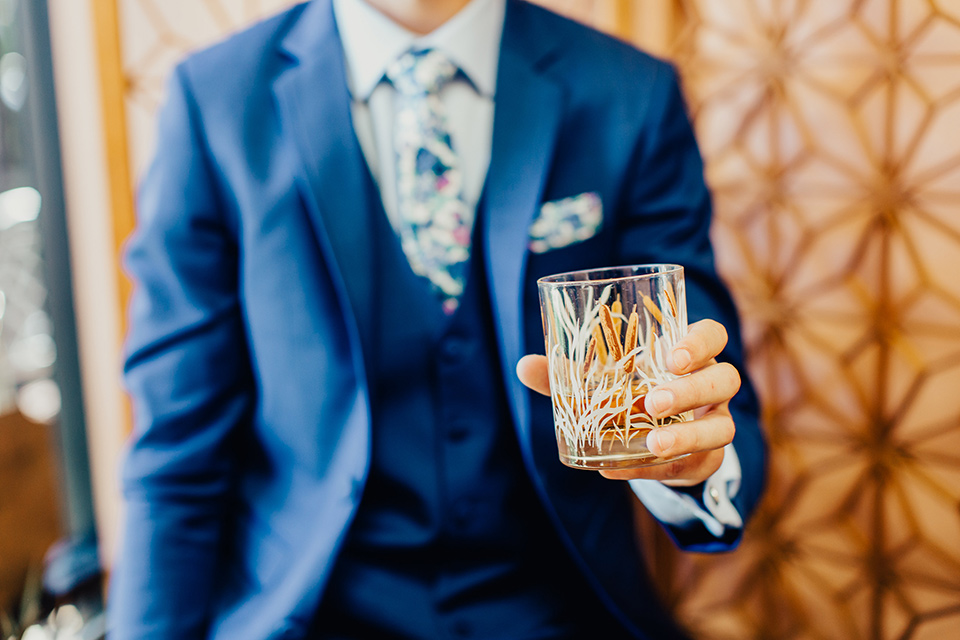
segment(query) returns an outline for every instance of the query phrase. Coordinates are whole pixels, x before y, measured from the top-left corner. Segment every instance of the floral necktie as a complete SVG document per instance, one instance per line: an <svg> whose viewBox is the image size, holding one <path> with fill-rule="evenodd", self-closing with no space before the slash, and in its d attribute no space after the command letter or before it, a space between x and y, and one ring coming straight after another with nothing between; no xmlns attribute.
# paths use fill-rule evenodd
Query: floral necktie
<svg viewBox="0 0 960 640"><path fill-rule="evenodd" d="M455 311L465 284L474 213L463 199L462 173L459 159L453 147L444 108L439 96L441 89L454 78L459 69L442 53L433 48L405 53L387 69L386 75L396 89L394 145L396 153L398 230L403 250L414 272L428 279L442 302L444 312L450 315Z"/></svg>

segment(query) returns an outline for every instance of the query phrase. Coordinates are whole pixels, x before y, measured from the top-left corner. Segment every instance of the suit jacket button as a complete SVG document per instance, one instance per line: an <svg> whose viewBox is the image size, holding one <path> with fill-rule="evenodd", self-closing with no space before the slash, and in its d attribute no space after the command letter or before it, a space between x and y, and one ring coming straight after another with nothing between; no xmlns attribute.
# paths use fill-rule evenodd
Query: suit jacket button
<svg viewBox="0 0 960 640"><path fill-rule="evenodd" d="M455 504L453 509L452 520L453 524L457 529L462 530L468 528L471 522L473 511L472 505L466 500L462 500Z"/></svg>
<svg viewBox="0 0 960 640"><path fill-rule="evenodd" d="M450 337L443 340L441 344L441 355L448 361L455 362L463 358L468 350L468 345L467 341L461 338L454 337Z"/></svg>
<svg viewBox="0 0 960 640"><path fill-rule="evenodd" d="M453 634L457 637L465 638L473 635L473 627L467 620L459 620L452 625Z"/></svg>
<svg viewBox="0 0 960 640"><path fill-rule="evenodd" d="M448 430L447 436L450 442L457 443L464 441L470 435L470 427L468 423L462 422L453 422L450 426Z"/></svg>

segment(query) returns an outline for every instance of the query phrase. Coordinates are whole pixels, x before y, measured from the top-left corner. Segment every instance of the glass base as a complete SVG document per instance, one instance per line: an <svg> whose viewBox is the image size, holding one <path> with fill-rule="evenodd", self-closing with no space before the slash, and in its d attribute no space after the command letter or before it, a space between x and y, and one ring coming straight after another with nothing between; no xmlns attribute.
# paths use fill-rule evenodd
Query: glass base
<svg viewBox="0 0 960 640"><path fill-rule="evenodd" d="M572 468L591 470L608 470L615 469L619 470L640 468L660 465L685 458L688 454L666 458L660 458L651 453L628 456L621 454L593 456L568 456L560 455L559 459L565 465Z"/></svg>
<svg viewBox="0 0 960 640"><path fill-rule="evenodd" d="M583 442L580 447L571 447L562 437L558 437L559 458L562 463L572 468L596 470L601 469L628 469L659 465L683 458L687 455L662 458L655 455L647 448L646 441L651 431L650 427L645 426L626 430L615 428L606 429L599 438L599 445Z"/></svg>

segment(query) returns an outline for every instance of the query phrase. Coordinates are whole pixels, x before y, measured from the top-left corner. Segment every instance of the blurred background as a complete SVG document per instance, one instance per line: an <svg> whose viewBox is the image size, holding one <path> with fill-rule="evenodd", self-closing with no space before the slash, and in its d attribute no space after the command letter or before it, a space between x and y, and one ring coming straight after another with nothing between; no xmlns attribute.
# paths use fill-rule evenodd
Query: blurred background
<svg viewBox="0 0 960 640"><path fill-rule="evenodd" d="M664 599L696 639L960 639L960 277L960 0L537 0L675 62L680 70L715 194L717 221L714 231L719 264L741 308L749 350L749 368L761 394L772 453L768 494L739 551L720 557L680 555L650 521L639 522L652 573ZM104 587L116 549L120 504L116 475L130 414L118 378L128 286L117 264L120 247L133 225L135 184L154 148L154 119L171 66L189 52L292 3L288 0L0 0L0 632L3 638L100 638Z"/></svg>

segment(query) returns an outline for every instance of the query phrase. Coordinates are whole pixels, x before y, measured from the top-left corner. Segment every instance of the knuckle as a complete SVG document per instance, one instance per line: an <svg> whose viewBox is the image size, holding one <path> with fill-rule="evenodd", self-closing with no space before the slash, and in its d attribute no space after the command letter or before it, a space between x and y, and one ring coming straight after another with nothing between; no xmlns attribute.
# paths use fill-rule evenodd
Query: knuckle
<svg viewBox="0 0 960 640"><path fill-rule="evenodd" d="M695 426L691 424L685 424L676 427L670 428L676 439L675 443L671 450L674 455L679 455L691 453L698 451L702 439L700 434Z"/></svg>
<svg viewBox="0 0 960 640"><path fill-rule="evenodd" d="M742 383L742 379L739 372L735 366L729 363L724 362L719 364L725 374L729 388L731 388L734 395L740 388Z"/></svg>
<svg viewBox="0 0 960 640"><path fill-rule="evenodd" d="M705 331L698 333L696 344L696 355L699 362L703 363L713 357L713 345L714 341L713 332L708 324Z"/></svg>
<svg viewBox="0 0 960 640"><path fill-rule="evenodd" d="M700 451L702 443L702 438L699 429L691 425L687 428L678 430L683 435L679 435L678 439L684 446L684 451L690 453Z"/></svg>
<svg viewBox="0 0 960 640"><path fill-rule="evenodd" d="M674 381L675 388L674 389L680 405L685 406L699 406L701 399L706 391L704 381L695 375L691 375Z"/></svg>
<svg viewBox="0 0 960 640"><path fill-rule="evenodd" d="M704 323L703 338L700 342L702 356L704 360L714 357L726 346L728 339L728 334L726 328L716 320L703 320Z"/></svg>
<svg viewBox="0 0 960 640"><path fill-rule="evenodd" d="M719 428L723 436L724 441L727 443L731 442L735 436L736 432L736 426L732 416L727 415L722 418L720 422Z"/></svg>
<svg viewBox="0 0 960 640"><path fill-rule="evenodd" d="M719 343L725 346L728 340L728 333L724 325L716 321L711 320L711 325Z"/></svg>
<svg viewBox="0 0 960 640"><path fill-rule="evenodd" d="M710 319L705 319L691 325L688 335L684 342L696 360L704 362L714 357L721 351L728 341L728 334L726 328L717 321Z"/></svg>

